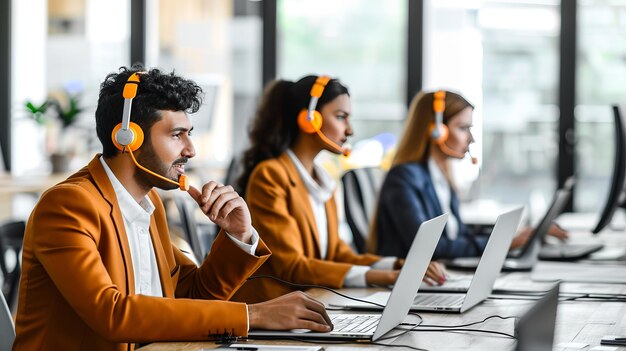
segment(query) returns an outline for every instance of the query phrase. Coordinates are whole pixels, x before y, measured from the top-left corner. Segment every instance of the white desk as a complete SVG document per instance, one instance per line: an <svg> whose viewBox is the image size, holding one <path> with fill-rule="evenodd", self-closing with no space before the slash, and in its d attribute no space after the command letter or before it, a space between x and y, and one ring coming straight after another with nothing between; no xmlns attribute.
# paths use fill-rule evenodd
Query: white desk
<svg viewBox="0 0 626 351"><path fill-rule="evenodd" d="M59 174L32 176L22 176L18 177L4 174L0 176L0 221L10 219L13 213L12 203L15 196L19 194L33 194L38 197L42 192L67 178L70 174Z"/></svg>
<svg viewBox="0 0 626 351"><path fill-rule="evenodd" d="M566 342L580 342L590 344L583 351L599 345L602 336L611 334L626 335L626 304L618 302L580 301L563 301L559 303L555 339L555 345ZM502 336L467 332L429 332L422 331L409 333L392 341L396 345L404 344L431 350L514 350L516 341ZM418 313L424 318L424 324L455 325L479 321L491 315L512 316L520 316L532 305L534 301L518 300L489 299L463 314ZM528 273L510 273L502 276L496 284L496 288L505 289L524 289L545 290L549 288L549 283L530 282ZM626 293L626 285L561 283L562 292L581 292ZM171 343L155 343L141 348L142 351L177 350L199 350L203 348L216 348L216 344L212 342L175 342ZM505 320L493 319L475 326L471 328L514 333L514 323L512 319ZM381 346L352 344L346 345L333 345L327 344L324 349L332 351L370 349L379 349ZM324 290L315 289L309 292L326 303L341 302L342 298ZM343 292L355 297L364 296L378 289L344 289ZM256 344L260 343L293 345L297 344L308 345L291 341L251 341ZM555 347L554 350L567 350ZM623 346L620 350L626 350Z"/></svg>

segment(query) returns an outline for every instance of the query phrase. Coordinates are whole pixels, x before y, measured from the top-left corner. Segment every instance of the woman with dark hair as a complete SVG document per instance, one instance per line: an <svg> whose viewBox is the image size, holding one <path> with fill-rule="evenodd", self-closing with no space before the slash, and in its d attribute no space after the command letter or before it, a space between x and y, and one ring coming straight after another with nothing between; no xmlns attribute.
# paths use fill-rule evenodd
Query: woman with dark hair
<svg viewBox="0 0 626 351"><path fill-rule="evenodd" d="M406 125L390 169L380 190L378 207L370 228L369 250L378 254L405 257L413 240L414 234L421 223L445 212L450 213L446 227L432 259L478 256L484 251L488 237L474 234L463 223L459 215L458 202L448 164L449 159L463 159L469 150L469 146L474 140L471 132L473 105L460 95L449 91L418 93L410 104ZM527 227L520 230L512 243L512 248L521 247L533 232L531 228ZM549 233L560 238L566 238L568 234L553 224Z"/></svg>
<svg viewBox="0 0 626 351"><path fill-rule="evenodd" d="M272 82L267 86L250 132L251 145L244 155L243 163L244 171L238 182L239 189L245 189L245 195L251 213L253 225L273 253L255 275L271 275L293 283L322 285L333 288L349 287L363 287L369 284L389 285L395 282L403 262L395 257L383 258L372 254L358 255L338 237L338 216L334 199L335 181L313 160L323 149L336 154L346 153L343 145L353 133L350 121L351 106L348 89L336 79L323 76L307 76L296 82L281 80ZM270 279L249 280L235 295L235 299L249 302L267 300L289 292L295 289ZM444 278L444 267L437 263L430 263L427 283L441 283Z"/></svg>

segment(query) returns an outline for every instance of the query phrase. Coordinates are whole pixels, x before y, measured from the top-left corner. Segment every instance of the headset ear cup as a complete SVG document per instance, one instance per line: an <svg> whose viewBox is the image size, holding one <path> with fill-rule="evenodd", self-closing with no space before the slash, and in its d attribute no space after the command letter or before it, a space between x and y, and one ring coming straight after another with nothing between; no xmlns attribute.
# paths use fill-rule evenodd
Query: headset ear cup
<svg viewBox="0 0 626 351"><path fill-rule="evenodd" d="M117 138L116 136L119 130L121 130L122 126L122 123L118 123L114 128L111 135L112 141L116 148L121 151L124 149L124 145L123 147L119 142L118 144Z"/></svg>
<svg viewBox="0 0 626 351"><path fill-rule="evenodd" d="M322 115L317 111L313 111L313 118L310 122L308 119L308 109L303 109L298 116L298 124L301 130L306 133L311 134L315 133L320 130L322 125L323 121Z"/></svg>
<svg viewBox="0 0 626 351"><path fill-rule="evenodd" d="M134 135L133 141L128 146L128 147L131 151L135 151L141 147L143 143L144 139L144 135L143 131L140 126L133 122L130 122L130 124L129 128L133 131ZM446 137L447 135L447 128L446 130Z"/></svg>
<svg viewBox="0 0 626 351"><path fill-rule="evenodd" d="M437 128L436 123L431 123L429 129L430 135L433 141L437 143L444 143L447 141L448 137L449 131L446 125L444 124L443 124Z"/></svg>
<svg viewBox="0 0 626 351"><path fill-rule="evenodd" d="M122 151L126 148L130 149L131 151L135 151L140 148L143 143L144 139L144 134L140 126L133 122L130 122L129 129L133 135L132 141L127 145L123 145L118 142L116 136L118 132L122 130L122 124L120 123L113 129L112 134L112 140L117 149Z"/></svg>
<svg viewBox="0 0 626 351"><path fill-rule="evenodd" d="M449 132L448 127L444 124L443 124L439 127L440 135L438 142L440 143L444 143L447 141L449 134Z"/></svg>

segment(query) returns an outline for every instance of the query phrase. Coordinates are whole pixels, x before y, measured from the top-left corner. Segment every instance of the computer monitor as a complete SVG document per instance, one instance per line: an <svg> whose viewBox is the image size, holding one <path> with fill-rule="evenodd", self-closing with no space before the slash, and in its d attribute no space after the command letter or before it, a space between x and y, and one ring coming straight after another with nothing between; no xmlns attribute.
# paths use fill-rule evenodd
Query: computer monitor
<svg viewBox="0 0 626 351"><path fill-rule="evenodd" d="M0 175L5 174L6 168L6 166L4 162L3 155L3 151L1 145L0 146Z"/></svg>
<svg viewBox="0 0 626 351"><path fill-rule="evenodd" d="M603 209L599 220L592 232L597 234L609 224L615 212L618 207L626 208L626 193L624 188L626 176L626 124L625 117L618 105L612 106L614 116L615 132L615 148L614 165L609 195Z"/></svg>

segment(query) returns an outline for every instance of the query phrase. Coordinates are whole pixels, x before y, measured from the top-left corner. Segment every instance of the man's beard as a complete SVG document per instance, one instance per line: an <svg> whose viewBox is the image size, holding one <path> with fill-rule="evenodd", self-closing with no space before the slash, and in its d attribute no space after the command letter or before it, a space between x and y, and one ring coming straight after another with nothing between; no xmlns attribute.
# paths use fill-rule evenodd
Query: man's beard
<svg viewBox="0 0 626 351"><path fill-rule="evenodd" d="M151 171L175 182L179 182L177 178L172 178L170 174L173 164L178 163L183 163L187 161L187 159L178 159L171 165L166 165L156 154L152 145L143 145L142 152L137 157L137 162L144 167ZM140 169L136 169L134 176L138 183L142 184L147 189L155 187L165 190L170 190L178 188L178 185L166 181L148 173Z"/></svg>

